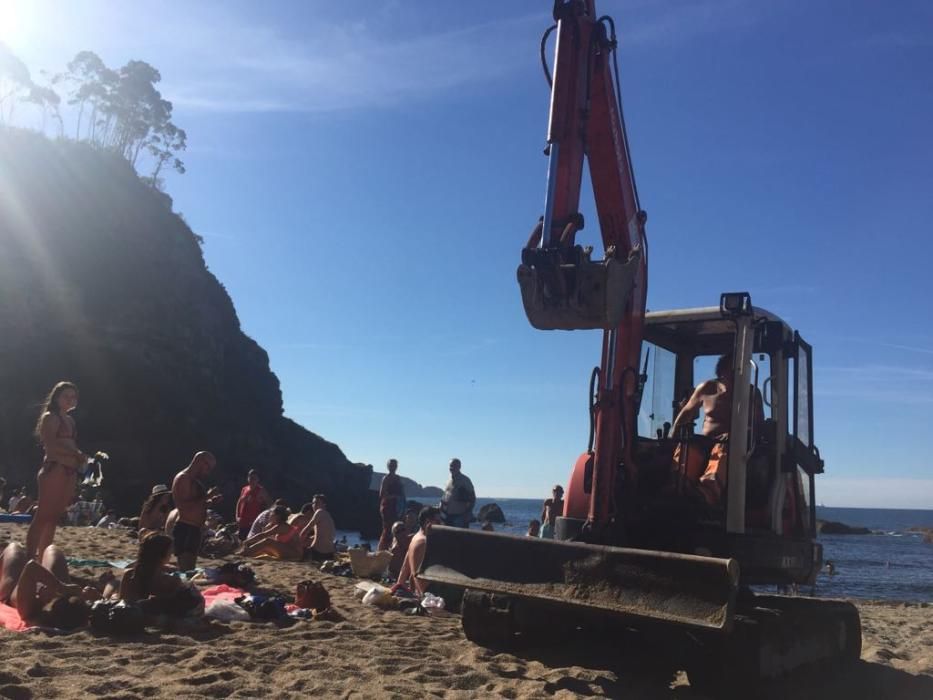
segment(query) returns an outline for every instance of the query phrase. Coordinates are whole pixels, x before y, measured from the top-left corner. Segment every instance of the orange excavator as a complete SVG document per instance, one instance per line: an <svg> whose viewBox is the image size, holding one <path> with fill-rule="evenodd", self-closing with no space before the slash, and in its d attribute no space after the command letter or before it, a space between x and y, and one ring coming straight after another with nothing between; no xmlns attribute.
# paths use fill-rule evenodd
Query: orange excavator
<svg viewBox="0 0 933 700"><path fill-rule="evenodd" d="M859 659L862 635L857 608L847 602L763 593L763 588L811 586L822 564L822 548L816 540L814 488L824 465L813 439L812 348L777 315L753 305L748 292L722 293L717 306L646 313L648 245L645 214L639 201L620 97L614 20L596 13L595 0L555 0L553 25L541 40L541 56L551 91L546 153L548 164L544 212L523 249L517 276L529 323L541 330L602 330L602 355L589 387L590 432L587 447L573 466L553 540L438 526L430 528L421 578L462 594L462 624L469 640L489 646L510 645L539 634L545 619L550 637L562 624L566 630L651 630L687 672L692 685L718 696L746 693L749 685L819 661ZM715 435L695 433L683 408L704 370L721 356L731 359L719 380L730 388L716 408L728 429ZM575 240L584 223L579 207L584 162L588 162L603 247L601 260ZM555 31L556 45L551 76L544 49Z"/></svg>

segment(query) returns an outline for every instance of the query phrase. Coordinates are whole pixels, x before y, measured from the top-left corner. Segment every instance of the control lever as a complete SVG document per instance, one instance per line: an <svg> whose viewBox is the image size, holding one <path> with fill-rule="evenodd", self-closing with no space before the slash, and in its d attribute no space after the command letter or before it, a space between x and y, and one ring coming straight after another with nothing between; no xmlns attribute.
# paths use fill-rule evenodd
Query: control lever
<svg viewBox="0 0 933 700"><path fill-rule="evenodd" d="M670 422L665 421L663 424L663 438L668 439L670 432L672 426Z"/></svg>

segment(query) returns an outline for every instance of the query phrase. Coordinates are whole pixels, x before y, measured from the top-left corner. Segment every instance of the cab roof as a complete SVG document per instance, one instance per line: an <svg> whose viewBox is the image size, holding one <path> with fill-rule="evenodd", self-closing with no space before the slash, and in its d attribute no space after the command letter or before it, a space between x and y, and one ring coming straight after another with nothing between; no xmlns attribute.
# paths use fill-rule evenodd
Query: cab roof
<svg viewBox="0 0 933 700"><path fill-rule="evenodd" d="M722 313L719 307L703 307L663 311L650 311L645 314L645 340L674 352L691 351L696 355L721 354L730 351L734 342L735 325L731 317ZM780 317L765 309L758 307L752 307L752 316L754 321L763 320L781 324L782 335L786 337L792 334L792 330Z"/></svg>

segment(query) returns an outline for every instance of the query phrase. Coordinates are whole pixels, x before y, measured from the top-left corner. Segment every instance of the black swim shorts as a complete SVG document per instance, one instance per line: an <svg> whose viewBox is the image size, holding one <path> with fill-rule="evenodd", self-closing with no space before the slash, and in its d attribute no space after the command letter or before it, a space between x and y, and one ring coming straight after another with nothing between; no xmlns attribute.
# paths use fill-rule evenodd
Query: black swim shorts
<svg viewBox="0 0 933 700"><path fill-rule="evenodd" d="M192 554L196 556L199 552L201 541L201 529L192 525L182 522L177 522L172 531L172 535L174 543L174 554L177 556L188 554Z"/></svg>

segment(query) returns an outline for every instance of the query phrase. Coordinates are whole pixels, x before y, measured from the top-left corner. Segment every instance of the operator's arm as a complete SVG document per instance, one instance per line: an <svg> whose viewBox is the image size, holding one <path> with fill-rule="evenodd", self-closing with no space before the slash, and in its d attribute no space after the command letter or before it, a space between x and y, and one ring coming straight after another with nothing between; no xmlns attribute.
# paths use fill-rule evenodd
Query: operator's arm
<svg viewBox="0 0 933 700"><path fill-rule="evenodd" d="M706 381L697 386L690 398L680 411L672 424L670 434L676 437L679 428L683 423L694 420L705 395L709 393L710 381Z"/></svg>

